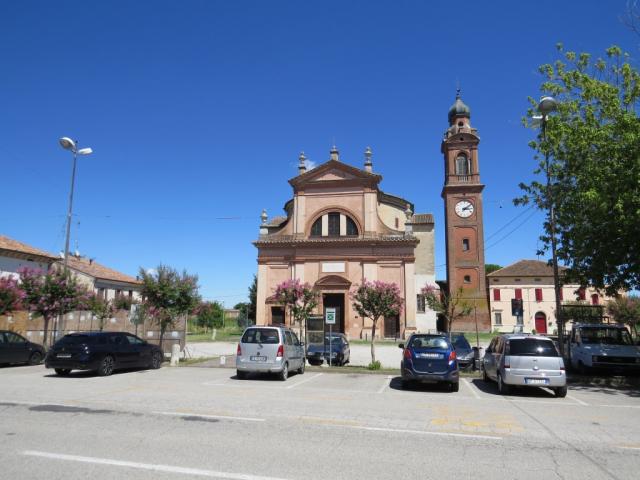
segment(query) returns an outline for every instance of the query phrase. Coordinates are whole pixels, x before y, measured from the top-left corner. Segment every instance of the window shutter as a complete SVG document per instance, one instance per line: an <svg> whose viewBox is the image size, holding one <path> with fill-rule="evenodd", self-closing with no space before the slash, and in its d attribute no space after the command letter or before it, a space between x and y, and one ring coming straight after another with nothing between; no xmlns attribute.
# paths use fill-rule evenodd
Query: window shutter
<svg viewBox="0 0 640 480"><path fill-rule="evenodd" d="M519 300L522 299L522 289L515 289L515 298Z"/></svg>
<svg viewBox="0 0 640 480"><path fill-rule="evenodd" d="M500 289L494 289L493 292L493 300L496 301L500 301L501 298L500 293Z"/></svg>

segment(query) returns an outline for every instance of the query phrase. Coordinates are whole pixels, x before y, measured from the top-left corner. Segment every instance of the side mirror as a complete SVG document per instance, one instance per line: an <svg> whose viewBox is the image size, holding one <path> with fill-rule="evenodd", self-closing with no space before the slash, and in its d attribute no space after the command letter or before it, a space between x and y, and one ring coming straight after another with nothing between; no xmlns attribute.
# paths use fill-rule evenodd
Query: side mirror
<svg viewBox="0 0 640 480"><path fill-rule="evenodd" d="M405 344L401 343L397 346L401 349L404 349L404 345Z"/></svg>

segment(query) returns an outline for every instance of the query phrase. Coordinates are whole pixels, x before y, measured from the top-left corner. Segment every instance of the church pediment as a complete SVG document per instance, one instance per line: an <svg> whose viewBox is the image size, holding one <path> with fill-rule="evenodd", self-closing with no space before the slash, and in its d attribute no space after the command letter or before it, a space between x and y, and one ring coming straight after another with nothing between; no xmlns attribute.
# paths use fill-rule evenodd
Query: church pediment
<svg viewBox="0 0 640 480"><path fill-rule="evenodd" d="M299 188L309 184L317 184L341 182L355 182L364 184L375 185L381 181L382 176L362 170L343 163L337 160L331 160L315 168L289 180L289 183L296 188Z"/></svg>
<svg viewBox="0 0 640 480"><path fill-rule="evenodd" d="M341 288L348 289L351 285L350 281L338 275L328 275L320 279L315 283L315 287L320 288Z"/></svg>

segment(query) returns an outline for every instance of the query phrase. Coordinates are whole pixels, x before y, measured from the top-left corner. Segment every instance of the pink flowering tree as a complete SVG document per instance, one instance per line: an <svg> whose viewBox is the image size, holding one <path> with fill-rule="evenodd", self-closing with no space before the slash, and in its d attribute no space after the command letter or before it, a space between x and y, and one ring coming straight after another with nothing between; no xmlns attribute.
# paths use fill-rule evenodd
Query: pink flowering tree
<svg viewBox="0 0 640 480"><path fill-rule="evenodd" d="M11 277L2 277L0 280L0 315L6 315L22 308L22 304L25 294L20 288L16 279Z"/></svg>
<svg viewBox="0 0 640 480"><path fill-rule="evenodd" d="M160 328L160 347L161 349L166 330L174 325L180 316L191 314L199 303L200 299L198 292L198 275L191 275L184 271L180 273L174 269L165 265L159 265L155 270L150 271L140 268L140 275L142 282L141 294L145 300L141 307L141 315L154 321Z"/></svg>
<svg viewBox="0 0 640 480"><path fill-rule="evenodd" d="M91 294L88 299L87 306L94 317L98 320L99 330L103 332L105 321L113 316L116 309L113 302L95 294Z"/></svg>
<svg viewBox="0 0 640 480"><path fill-rule="evenodd" d="M37 316L42 316L44 321L44 336L43 341L44 345L48 345L48 333L50 321L58 315L63 315L72 311L87 307L88 293L86 289L77 283L76 279L71 274L60 269L54 269L46 273L39 270L29 269L22 269L19 271L20 277L20 288L24 293L23 306Z"/></svg>
<svg viewBox="0 0 640 480"><path fill-rule="evenodd" d="M426 284L420 291L425 296L425 301L429 308L434 311L445 319L447 332L449 332L449 337L451 337L452 326L456 320L468 316L473 310L473 306L465 297L465 293L462 287L453 292L443 292L435 285Z"/></svg>
<svg viewBox="0 0 640 480"><path fill-rule="evenodd" d="M375 354L375 341L377 325L380 318L391 317L400 314L404 303L397 283L388 283L380 281L376 281L370 282L365 279L351 295L351 298L353 307L363 319L368 318L372 320L371 355L373 365L376 361Z"/></svg>
<svg viewBox="0 0 640 480"><path fill-rule="evenodd" d="M301 283L298 278L293 280L287 280L276 286L274 297L278 303L284 306L292 316L295 323L298 323L299 327L300 337L302 337L302 328L313 311L318 304L318 292L308 283Z"/></svg>

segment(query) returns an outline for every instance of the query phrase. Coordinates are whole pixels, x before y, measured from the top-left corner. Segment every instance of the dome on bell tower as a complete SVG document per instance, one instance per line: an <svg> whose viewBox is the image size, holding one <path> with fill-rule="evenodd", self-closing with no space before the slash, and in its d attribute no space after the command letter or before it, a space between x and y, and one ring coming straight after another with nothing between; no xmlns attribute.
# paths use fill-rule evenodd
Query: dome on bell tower
<svg viewBox="0 0 640 480"><path fill-rule="evenodd" d="M458 116L464 116L470 119L470 108L461 100L460 95L460 89L457 89L456 99L454 103L449 110L448 115L449 124L452 124L455 117Z"/></svg>

